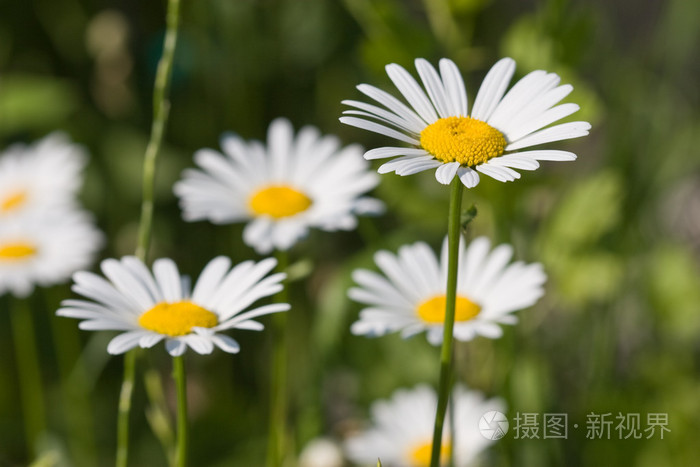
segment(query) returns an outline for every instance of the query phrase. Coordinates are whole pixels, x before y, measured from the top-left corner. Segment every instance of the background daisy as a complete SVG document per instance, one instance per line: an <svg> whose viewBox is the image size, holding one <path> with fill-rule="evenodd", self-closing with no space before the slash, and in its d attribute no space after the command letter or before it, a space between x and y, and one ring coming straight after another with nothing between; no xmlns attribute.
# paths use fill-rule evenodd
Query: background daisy
<svg viewBox="0 0 700 467"><path fill-rule="evenodd" d="M353 229L357 224L356 215L379 212L382 208L380 201L361 196L376 186L379 180L363 159L361 147L354 145L341 148L338 139L333 136L322 136L318 130L310 126L304 127L295 137L290 121L280 118L270 124L266 146L256 141L246 142L234 135L223 136L221 143L224 154L208 149L199 150L195 155L195 161L201 170L189 169L184 172L183 179L176 184L174 190L179 197L184 219L188 221L207 220L219 224L238 222L249 222L244 231L244 242L260 253L268 253L274 249L287 250L313 227L328 231Z"/></svg>
<svg viewBox="0 0 700 467"><path fill-rule="evenodd" d="M87 156L83 148L70 142L65 133L53 133L30 145L16 144L6 149L0 156L0 220L36 209L53 209L60 206L74 206L76 193L82 185L82 172L87 160Z"/></svg>
<svg viewBox="0 0 700 467"><path fill-rule="evenodd" d="M103 242L103 235L94 226L91 218L83 212L71 209L37 212L14 219L0 221L0 295L8 291L19 297L26 297L32 292L35 286L49 286L67 281L74 272L90 266Z"/></svg>
<svg viewBox="0 0 700 467"><path fill-rule="evenodd" d="M377 252L374 258L383 275L368 270L360 269L354 271L353 278L359 287L349 289L348 296L354 300L369 306L361 311L359 320L351 326L353 334L373 336L399 331L405 338L426 330L429 342L436 346L442 342L445 311L445 296L447 269L447 240L444 240L440 261L426 243L420 242L399 248L398 256L386 251ZM540 263L526 264L519 261L508 265L513 252L511 245L503 244L490 251L490 241L485 237L478 237L466 249L463 240L460 245L454 337L464 342L478 335L496 339L503 334L499 324L514 324L518 320L512 313L517 310L531 306L543 295L546 276Z"/></svg>
<svg viewBox="0 0 700 467"><path fill-rule="evenodd" d="M591 125L586 122L573 122L547 127L579 110L578 105L570 103L554 106L574 89L571 85L558 86L560 79L558 75L540 70L531 72L515 84L506 95L506 90L515 70L515 62L509 58L502 59L491 68L481 86L469 114L467 93L459 70L450 59L441 59L438 72L427 60L419 58L414 61L425 91L405 69L395 63L386 66L387 73L410 106L372 85L360 84L357 89L384 107L353 100L342 101L355 109L345 111L341 122L390 137L414 147L382 147L365 152L366 160L397 157L379 167L379 173L395 172L399 175L408 175L436 168L435 176L440 183L448 184L457 176L470 189L479 183L481 173L503 182L519 179L521 175L513 169L534 170L539 167L538 160L566 161L576 159L575 153L557 150L519 150L546 143L587 135Z"/></svg>
<svg viewBox="0 0 700 467"><path fill-rule="evenodd" d="M96 274L82 271L75 274L73 290L90 300L66 299L56 314L83 320L78 327L87 330L113 330L125 331L112 339L107 349L110 354L120 354L138 346L148 349L164 339L167 351L173 356L182 355L188 346L201 355L211 353L215 346L229 353L237 353L240 348L237 341L221 332L230 329L262 330L264 326L253 319L259 316L289 310L289 305L285 303L270 304L244 311L256 301L280 291L285 274L281 273L265 276L276 266L276 260L271 258L258 262L246 261L231 268L231 260L221 256L210 260L191 291L187 276L181 276L174 262L168 258L155 260L152 273L138 258L127 256L120 260L107 259L100 264L106 280Z"/></svg>
<svg viewBox="0 0 700 467"><path fill-rule="evenodd" d="M382 467L429 467L430 455L437 398L433 389L426 385L420 385L411 390L401 389L396 391L388 401L378 401L373 403L371 409L372 427L348 440L345 445L347 455L354 463L376 467L377 458L381 459ZM454 452L455 466L460 467L469 466L493 442L480 434L478 427L480 418L489 411L505 412L505 404L497 398L486 400L481 392L468 390L463 385L457 385L454 390L451 402L454 406L455 422L455 435L450 446L449 418L443 436L444 466L449 451Z"/></svg>

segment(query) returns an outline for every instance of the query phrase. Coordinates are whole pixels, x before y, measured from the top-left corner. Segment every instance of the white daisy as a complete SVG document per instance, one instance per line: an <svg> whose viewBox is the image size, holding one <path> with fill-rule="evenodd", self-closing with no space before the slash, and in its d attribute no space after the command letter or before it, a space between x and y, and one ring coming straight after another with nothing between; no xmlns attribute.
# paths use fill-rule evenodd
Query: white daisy
<svg viewBox="0 0 700 467"><path fill-rule="evenodd" d="M55 209L59 207L73 205L75 196L82 183L82 171L87 159L85 151L79 146L71 143L65 134L53 133L29 146L18 144L9 147L0 156L0 221L14 215L32 211L36 209Z"/></svg>
<svg viewBox="0 0 700 467"><path fill-rule="evenodd" d="M353 334L375 336L400 330L403 337L408 337L426 330L429 343L440 345L443 338L443 326L445 314L448 253L447 239L444 240L440 261L426 243L421 242L401 247L397 256L384 250L375 253L375 261L385 276L363 269L355 270L352 277L360 287L350 289L348 296L354 300L370 306L361 311L359 320L351 327ZM478 237L465 249L464 242L460 241L458 280L454 330L454 337L461 341L468 341L479 335L496 339L503 334L498 324L514 324L518 319L510 313L534 304L542 295L546 276L540 263L527 264L518 262L508 265L513 252L511 245L503 244L490 251L490 241L485 237Z"/></svg>
<svg viewBox="0 0 700 467"><path fill-rule="evenodd" d="M355 215L380 212L383 205L378 201L361 195L378 185L378 176L369 170L369 165L362 157L362 149L355 144L341 149L338 139L333 136L322 136L317 129L309 126L302 128L296 138L289 120L279 118L269 126L267 147L257 141L247 142L234 135L223 136L221 143L224 154L208 149L199 150L195 155L195 162L202 170L189 169L184 172L183 179L176 184L174 190L179 197L184 219L188 221L207 220L219 224L250 221L244 231L244 241L260 253L289 249L314 226L327 231L353 229L357 222Z"/></svg>
<svg viewBox="0 0 700 467"><path fill-rule="evenodd" d="M436 168L436 178L440 183L449 184L456 174L469 189L479 184L479 172L504 182L520 178L520 174L513 169L534 170L539 167L538 160L567 161L577 159L574 153L558 150L519 150L541 144L584 136L590 128L590 123L580 121L547 126L574 113L579 109L578 105L571 103L554 106L574 89L570 84L558 86L560 79L556 74L539 70L530 73L517 82L506 95L507 88L515 69L515 62L509 58L502 59L493 66L482 83L470 113L464 84L457 66L449 59L439 60L440 74L426 60L418 58L415 64L426 92L406 70L397 64L386 65L386 72L411 107L406 105L391 95L371 85L361 84L357 89L384 107L347 99L343 103L357 109L345 111L340 121L347 124L394 138L413 147L382 147L368 151L364 157L369 160L400 156L380 166L379 173L394 172L399 175L408 175Z"/></svg>
<svg viewBox="0 0 700 467"><path fill-rule="evenodd" d="M382 467L428 467L430 463L434 421L437 404L437 398L433 389L425 385L420 385L411 390L397 390L389 401L379 401L372 404L371 411L373 427L366 431L348 440L345 445L347 455L352 461L362 465L376 466L377 458L381 459ZM455 466L462 467L472 465L476 458L493 442L480 434L478 426L480 418L489 411L505 412L505 404L499 399L486 400L480 392L467 390L464 386L457 385L450 400L454 404L455 424L455 435L451 445L449 413L446 419L441 450L442 465L446 465L450 451L454 453Z"/></svg>
<svg viewBox="0 0 700 467"><path fill-rule="evenodd" d="M0 221L0 295L8 291L19 297L26 297L32 292L35 285L48 286L67 281L74 272L90 265L102 244L102 234L94 227L90 218L81 211L59 209L39 215L35 213L7 220Z"/></svg>
<svg viewBox="0 0 700 467"><path fill-rule="evenodd" d="M237 353L240 348L237 341L221 332L230 329L263 330L263 325L253 319L262 315L289 310L290 306L285 303L275 303L244 311L256 301L281 291L285 273L277 273L265 277L277 264L273 257L259 262L246 261L231 268L231 259L221 256L208 262L191 292L188 277L181 276L174 262L167 258L155 260L152 273L137 257L126 256L120 260L108 259L101 262L101 269L107 279L93 273L81 271L74 274L73 291L90 300L68 299L56 313L61 316L83 319L79 327L86 330L110 330L125 331L111 340L106 350L111 354L121 354L135 347L150 348L165 338L166 350L173 356L182 355L188 346L199 354L210 354L216 346L229 353Z"/></svg>

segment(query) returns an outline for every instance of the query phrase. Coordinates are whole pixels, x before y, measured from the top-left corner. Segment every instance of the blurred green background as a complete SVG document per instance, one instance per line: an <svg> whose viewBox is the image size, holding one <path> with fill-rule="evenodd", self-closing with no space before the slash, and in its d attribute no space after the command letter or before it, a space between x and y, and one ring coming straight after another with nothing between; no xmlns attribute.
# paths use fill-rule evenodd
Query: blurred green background
<svg viewBox="0 0 700 467"><path fill-rule="evenodd" d="M511 420L517 412L567 413L571 427L566 440L514 440L510 434L484 456L485 466L696 466L700 416L700 92L700 3L683 0L654 1L322 0L184 0L171 97L171 119L159 168L154 239L151 257L170 256L188 273L197 274L214 255L227 254L239 261L256 255L240 241L241 227L183 223L171 187L198 147L218 147L219 134L230 129L247 138L264 138L267 123L277 116L287 116L297 128L308 123L369 148L387 144L387 138L340 125L341 100L360 97L354 86L365 81L393 91L382 67L393 61L413 70L413 57L451 57L462 70L471 99L487 69L502 55L516 59L518 77L537 68L556 72L576 88L567 100L583 108L575 117L593 123L591 136L555 145L579 154L576 163L548 163L514 183L505 184L486 178L464 198L480 210L470 232L515 244L518 259L543 262L549 275L546 297L535 307L518 313L521 321L496 342L482 338L457 348L459 378L472 387L507 400ZM138 213L141 162L150 129L152 83L164 32L165 1L0 0L0 149L18 141L31 141L59 128L91 151L82 199L108 237L104 258L133 253ZM363 220L357 233L314 233L290 252L293 260L310 260L312 274L292 284L295 354L292 411L297 450L320 434L339 441L365 421L370 401L388 397L396 388L437 381L438 352L421 335L405 342L395 335L373 340L348 333L360 307L345 298L353 267L372 267L372 252L423 239L437 248L446 230L447 189L436 183L431 172L409 177L384 176L374 194L388 204L386 216ZM113 464L116 407L121 377L121 358L108 358L105 349L110 333L81 333L73 320L56 320L51 314L70 293L67 285L37 292L30 301L37 322L50 428L41 445L48 465L87 467ZM267 423L269 344L266 334L240 333L241 354L188 355L192 435L191 466L261 466L264 458ZM27 465L8 315L0 311L0 467ZM641 413L668 413L670 431L663 439L587 440L584 426L588 413ZM132 420L133 466L166 465L165 457L147 421L143 378L139 377ZM173 399L168 356L160 345L147 355L165 379L166 405Z"/></svg>

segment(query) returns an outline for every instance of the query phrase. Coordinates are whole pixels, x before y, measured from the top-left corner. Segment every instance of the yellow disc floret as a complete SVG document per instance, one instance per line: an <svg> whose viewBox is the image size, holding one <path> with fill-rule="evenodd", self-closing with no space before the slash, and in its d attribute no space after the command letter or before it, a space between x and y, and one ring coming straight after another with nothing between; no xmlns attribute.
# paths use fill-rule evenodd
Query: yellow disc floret
<svg viewBox="0 0 700 467"><path fill-rule="evenodd" d="M16 242L14 243L9 243L0 245L0 260L9 261L13 261L22 260L37 254L37 248L33 244L22 242Z"/></svg>
<svg viewBox="0 0 700 467"><path fill-rule="evenodd" d="M411 467L429 467L431 459L432 442L428 442L417 446L410 451L408 456ZM444 464L449 457L451 452L451 446L447 443L441 445L441 450L440 458L443 462L440 464Z"/></svg>
<svg viewBox="0 0 700 467"><path fill-rule="evenodd" d="M0 213L6 213L16 209L22 206L26 202L27 198L27 193L22 190L10 193L10 195L0 199Z"/></svg>
<svg viewBox="0 0 700 467"><path fill-rule="evenodd" d="M439 295L422 302L417 308L417 315L425 322L429 324L444 324L445 316L446 299L445 295ZM466 321L473 319L480 313L481 307L467 298L462 296L458 295L456 299L455 322Z"/></svg>
<svg viewBox="0 0 700 467"><path fill-rule="evenodd" d="M162 302L157 304L152 308L141 315L138 321L141 326L146 329L173 337L185 335L190 333L193 327L211 328L218 324L218 316L214 313L203 308L189 301L182 301L172 303Z"/></svg>
<svg viewBox="0 0 700 467"><path fill-rule="evenodd" d="M470 117L448 117L440 119L424 128L420 135L420 142L422 147L437 159L445 163L458 161L462 166L472 167L486 162L490 159L504 154L507 141L501 132L484 122Z"/></svg>
<svg viewBox="0 0 700 467"><path fill-rule="evenodd" d="M274 218L282 218L292 216L308 209L312 205L312 200L305 194L295 189L285 185L270 185L255 192L249 201L249 206L252 212L257 215L267 215Z"/></svg>

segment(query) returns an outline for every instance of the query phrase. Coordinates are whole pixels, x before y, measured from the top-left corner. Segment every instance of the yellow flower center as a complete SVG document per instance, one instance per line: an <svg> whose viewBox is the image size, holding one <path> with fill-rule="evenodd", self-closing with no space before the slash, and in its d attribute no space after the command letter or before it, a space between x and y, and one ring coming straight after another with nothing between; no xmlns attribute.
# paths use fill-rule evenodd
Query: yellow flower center
<svg viewBox="0 0 700 467"><path fill-rule="evenodd" d="M285 185L272 185L261 189L252 196L249 201L249 206L253 213L259 215L267 215L276 218L280 218L292 216L308 209L312 205L312 200L303 193L295 189Z"/></svg>
<svg viewBox="0 0 700 467"><path fill-rule="evenodd" d="M427 323L432 324L439 324L444 323L445 317L446 298L445 295L440 295L431 298L421 303L417 309L417 313L420 318ZM456 299L455 322L466 321L473 319L480 313L481 307L467 298L462 296L458 295Z"/></svg>
<svg viewBox="0 0 700 467"><path fill-rule="evenodd" d="M409 459L411 467L429 467L431 458L432 441L420 445L411 450L409 454ZM441 464L445 464L451 453L451 447L449 443L446 443L441 446L440 460L441 458Z"/></svg>
<svg viewBox="0 0 700 467"><path fill-rule="evenodd" d="M30 243L20 242L8 243L0 246L0 260L11 261L15 261L22 260L35 255L37 251L36 247Z"/></svg>
<svg viewBox="0 0 700 467"><path fill-rule="evenodd" d="M505 137L501 132L484 122L470 117L449 117L440 119L424 128L420 136L420 142L422 147L440 161L445 163L457 161L463 166L473 167L483 163L492 158L503 155L507 144Z"/></svg>
<svg viewBox="0 0 700 467"><path fill-rule="evenodd" d="M157 304L152 308L141 315L138 321L143 328L162 334L174 337L190 334L193 327L211 328L218 324L218 319L217 315L189 301L179 301L181 302L170 303L162 302Z"/></svg>
<svg viewBox="0 0 700 467"><path fill-rule="evenodd" d="M15 192L9 193L11 194L0 201L0 213L6 213L18 208L27 201L27 194L24 190L20 190Z"/></svg>

